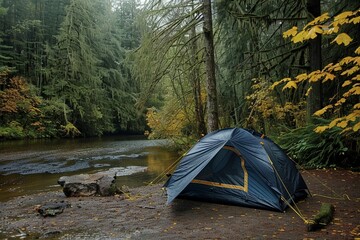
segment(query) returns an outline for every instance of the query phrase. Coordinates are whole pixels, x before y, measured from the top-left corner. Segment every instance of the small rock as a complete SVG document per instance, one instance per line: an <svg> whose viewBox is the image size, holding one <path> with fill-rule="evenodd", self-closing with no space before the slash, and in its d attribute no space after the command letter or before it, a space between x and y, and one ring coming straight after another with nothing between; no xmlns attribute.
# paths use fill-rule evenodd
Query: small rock
<svg viewBox="0 0 360 240"><path fill-rule="evenodd" d="M38 207L37 210L43 217L51 216L55 216L63 212L65 208L71 207L71 205L67 203L62 202L60 203L51 203Z"/></svg>
<svg viewBox="0 0 360 240"><path fill-rule="evenodd" d="M57 230L53 230L55 231L50 231L43 234L42 238L48 239L49 238L53 238L57 235L61 234L61 231Z"/></svg>

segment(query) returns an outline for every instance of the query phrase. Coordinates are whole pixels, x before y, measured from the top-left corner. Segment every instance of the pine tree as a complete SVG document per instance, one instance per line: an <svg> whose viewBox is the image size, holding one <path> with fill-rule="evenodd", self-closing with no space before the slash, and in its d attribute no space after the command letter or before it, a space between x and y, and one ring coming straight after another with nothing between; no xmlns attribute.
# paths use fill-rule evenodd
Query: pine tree
<svg viewBox="0 0 360 240"><path fill-rule="evenodd" d="M50 55L49 62L51 82L47 87L46 94L51 97L61 99L64 105L64 118L63 120L65 124L71 123L78 127L81 132L91 135L101 134L104 130L108 130L108 123L104 117L101 107L101 102L104 96L104 92L101 87L101 70L99 66L101 62L94 50L98 42L98 38L101 34L101 22L96 18L98 10L96 6L97 1L75 0L71 0L69 4L66 8L66 14L61 26L59 33L56 37L57 43ZM65 109L72 109L69 112ZM95 124L102 122L102 124Z"/></svg>

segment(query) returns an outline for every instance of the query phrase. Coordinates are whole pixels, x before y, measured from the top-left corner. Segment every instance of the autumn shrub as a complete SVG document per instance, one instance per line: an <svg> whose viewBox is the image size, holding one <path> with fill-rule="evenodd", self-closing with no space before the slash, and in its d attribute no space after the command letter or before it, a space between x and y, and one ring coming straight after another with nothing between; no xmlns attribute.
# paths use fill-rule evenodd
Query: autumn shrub
<svg viewBox="0 0 360 240"><path fill-rule="evenodd" d="M34 138L54 137L58 136L60 127L59 112L60 110L54 102L50 101L45 101L35 94L30 84L27 83L26 79L18 76L13 76L8 72L0 72L0 138L5 139Z"/></svg>
<svg viewBox="0 0 360 240"><path fill-rule="evenodd" d="M254 79L251 89L252 87L253 92L245 97L249 104L250 115L247 120L247 126L265 133L268 135L275 135L284 130L290 128L302 127L305 123L305 103L302 101L289 101L285 100L281 102L270 87L270 83L262 79Z"/></svg>

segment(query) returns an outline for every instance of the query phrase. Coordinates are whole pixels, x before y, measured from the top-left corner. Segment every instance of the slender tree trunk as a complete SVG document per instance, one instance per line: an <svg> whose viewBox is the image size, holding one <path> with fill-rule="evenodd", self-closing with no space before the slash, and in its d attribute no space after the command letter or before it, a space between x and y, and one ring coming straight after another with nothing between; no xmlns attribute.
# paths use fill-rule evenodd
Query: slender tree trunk
<svg viewBox="0 0 360 240"><path fill-rule="evenodd" d="M322 87L321 81L319 81L314 83L310 83L311 90L309 95L307 99L307 121L310 122L312 117L313 113L322 108L323 104ZM316 38L309 41L309 57L310 71L320 70L322 67L321 43L321 35L318 35ZM307 9L309 16L309 20L312 20L317 17L321 15L321 5L320 0L307 0Z"/></svg>
<svg viewBox="0 0 360 240"><path fill-rule="evenodd" d="M212 19L211 0L203 0L203 14L204 20L203 27L205 46L205 54L206 74L207 102L208 120L207 124L207 128L208 132L211 132L218 129L219 125L218 113L217 96L215 70L214 49L213 38Z"/></svg>
<svg viewBox="0 0 360 240"><path fill-rule="evenodd" d="M204 134L206 134L206 126L205 122L203 105L201 95L201 88L199 72L197 52L198 52L197 42L196 35L196 30L195 25L194 25L191 30L191 34L190 38L192 38L191 45L191 56L192 62L191 60L192 66L191 75L193 87L193 92L195 107L195 114L197 125L197 134L199 137Z"/></svg>

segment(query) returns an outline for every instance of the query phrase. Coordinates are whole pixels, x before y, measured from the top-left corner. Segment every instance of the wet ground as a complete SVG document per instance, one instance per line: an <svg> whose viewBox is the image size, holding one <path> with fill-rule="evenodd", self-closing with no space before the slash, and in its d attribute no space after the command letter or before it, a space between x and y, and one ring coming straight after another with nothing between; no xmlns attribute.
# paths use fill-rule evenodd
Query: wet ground
<svg viewBox="0 0 360 240"><path fill-rule="evenodd" d="M170 205L165 205L166 197L160 185L142 187L131 189L129 196L125 200L123 196L75 198L66 198L61 191L55 191L19 197L0 204L0 239L9 239L22 238L33 239L37 238L44 239L360 239L360 173L343 170L309 170L301 172L313 196L297 204L304 218L309 219L316 215L322 203L332 203L335 207L335 216L330 225L323 229L315 232L307 232L305 223L295 212L289 209L284 213L241 207L177 199ZM39 206L49 203L63 201L70 204L72 208L66 208L64 212L54 217L45 218L39 215L36 210Z"/></svg>

